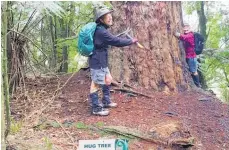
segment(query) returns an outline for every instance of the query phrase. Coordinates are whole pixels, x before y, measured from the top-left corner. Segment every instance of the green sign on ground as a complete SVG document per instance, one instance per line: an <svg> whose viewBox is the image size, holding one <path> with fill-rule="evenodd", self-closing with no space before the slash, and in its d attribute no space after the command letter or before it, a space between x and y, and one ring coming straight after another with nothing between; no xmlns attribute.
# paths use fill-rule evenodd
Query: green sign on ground
<svg viewBox="0 0 229 150"><path fill-rule="evenodd" d="M102 140L79 140L79 150L128 150L128 140L122 139L106 139Z"/></svg>

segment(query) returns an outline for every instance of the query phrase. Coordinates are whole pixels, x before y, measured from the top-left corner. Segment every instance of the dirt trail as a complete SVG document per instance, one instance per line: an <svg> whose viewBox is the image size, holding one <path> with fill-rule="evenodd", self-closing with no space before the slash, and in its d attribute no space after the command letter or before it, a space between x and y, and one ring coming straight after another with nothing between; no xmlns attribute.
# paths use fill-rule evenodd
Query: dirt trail
<svg viewBox="0 0 229 150"><path fill-rule="evenodd" d="M94 116L90 115L90 108L88 98L88 96L90 81L86 75L87 71L82 71L76 74L62 91L61 95L57 97L50 107L45 110L38 119L44 118L47 120L57 120L62 123L78 123L78 127L76 128L71 127L61 128L48 127L42 130L27 129L23 136L19 133L10 137L9 143L13 145L22 143L17 139L21 138L21 141L32 143L36 141L42 142L42 140L38 141L44 137L48 137L53 144L60 149L74 149L71 143L81 139L97 139L101 137L111 138L118 136L92 131L84 130L84 125L101 125L124 126L137 129L143 131L149 131L158 124L170 121L179 122L183 125L184 131L189 133L193 137L195 138L195 145L188 149L199 150L229 150L229 105L223 104L213 96L199 91L187 91L179 94L167 95L163 93L153 93L153 98L137 97L132 97L127 94L119 92L112 93L112 99L119 104L118 108L112 109L110 111L110 116L104 117ZM26 100L18 94L11 102L12 111L15 118L24 118L22 110L27 110L27 114L33 112L38 105L46 104L41 100L47 100L50 95L46 95L50 92L52 92L56 89L57 79L50 79L48 83L45 79L27 80L27 88L32 89L28 94L32 99L32 91L41 91L42 88L44 94L40 96L40 103L35 104L30 99L29 103L25 104ZM163 150L171 148L137 139L133 139L129 144L130 150L154 150L158 149ZM66 75L61 77L61 82L65 82L71 75ZM32 122L35 124L39 122Z"/></svg>

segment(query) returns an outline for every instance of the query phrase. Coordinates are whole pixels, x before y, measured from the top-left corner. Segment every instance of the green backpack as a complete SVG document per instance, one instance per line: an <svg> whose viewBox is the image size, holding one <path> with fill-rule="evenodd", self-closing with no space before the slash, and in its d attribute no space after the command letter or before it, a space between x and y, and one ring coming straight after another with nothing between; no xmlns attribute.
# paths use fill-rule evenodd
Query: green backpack
<svg viewBox="0 0 229 150"><path fill-rule="evenodd" d="M88 56L92 55L94 49L94 45L93 40L94 35L97 25L95 22L91 22L82 27L79 33L78 38L78 51L81 55L85 56L89 57Z"/></svg>

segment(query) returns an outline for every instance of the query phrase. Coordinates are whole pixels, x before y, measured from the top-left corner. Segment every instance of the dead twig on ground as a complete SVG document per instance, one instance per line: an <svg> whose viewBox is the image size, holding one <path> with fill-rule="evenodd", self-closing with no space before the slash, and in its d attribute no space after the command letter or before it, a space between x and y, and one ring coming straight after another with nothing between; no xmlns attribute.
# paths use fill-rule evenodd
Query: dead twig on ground
<svg viewBox="0 0 229 150"><path fill-rule="evenodd" d="M142 96L144 96L148 98L154 98L151 96L146 94L136 91L137 89L134 87L130 85L123 82L119 82L114 80L112 81L112 85L116 86L117 87L119 88L113 88L113 90L125 92L130 93L136 94Z"/></svg>
<svg viewBox="0 0 229 150"><path fill-rule="evenodd" d="M121 81L122 82L114 80L113 80L111 84L115 85L113 86L122 87L120 88L126 87L134 89L136 89L136 88L128 84Z"/></svg>
<svg viewBox="0 0 229 150"><path fill-rule="evenodd" d="M30 118L34 115L37 114L37 116L41 116L39 115L42 114L43 111L47 109L47 106L48 108L51 103L52 105L52 103L58 95L58 92L66 86L66 85L77 72L75 72L75 74L74 72L60 88L60 84L61 84L59 81L57 89L55 90L52 97L46 104L42 106L42 108L38 110L33 112L28 116L24 119L24 121Z"/></svg>
<svg viewBox="0 0 229 150"><path fill-rule="evenodd" d="M144 96L148 98L154 98L152 96L145 94L141 93L137 91L125 88L113 88L113 90L125 92L136 94L142 96Z"/></svg>
<svg viewBox="0 0 229 150"><path fill-rule="evenodd" d="M56 119L54 120L60 125L63 130L67 135L72 142L72 146L74 146L74 149L78 149L78 147L75 143L74 145L74 140L72 136L68 134L60 122Z"/></svg>

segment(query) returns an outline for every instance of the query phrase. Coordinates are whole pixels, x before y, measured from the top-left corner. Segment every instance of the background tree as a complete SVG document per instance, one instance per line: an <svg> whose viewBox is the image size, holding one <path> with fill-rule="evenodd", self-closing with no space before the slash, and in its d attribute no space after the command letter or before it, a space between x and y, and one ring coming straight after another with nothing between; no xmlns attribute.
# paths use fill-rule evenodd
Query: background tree
<svg viewBox="0 0 229 150"><path fill-rule="evenodd" d="M1 8L2 14L2 33L1 33L3 38L2 39L2 47L3 53L0 54L4 55L2 57L2 82L3 80L1 87L2 85L2 97L1 95L2 101L1 99L2 108L1 106L2 112L1 110L2 115L1 126L2 124L1 134L2 142L1 140L2 146L1 147L2 149L6 149L5 144L5 139L7 136L9 132L10 128L10 113L9 94L9 88L8 81L7 58L7 24L9 11L8 6L8 2L4 2L1 4L3 4ZM6 129L5 126L5 118L6 120Z"/></svg>
<svg viewBox="0 0 229 150"><path fill-rule="evenodd" d="M228 78L229 74L228 69L228 59L229 37L228 33L229 29L229 12L227 8L224 3L210 2L183 2L186 14L190 15L196 12L199 18L199 25L200 31L202 35L206 36L206 43L204 53L200 56L201 62L201 66L200 70L205 80L206 85L209 89L213 89L224 101L229 101L229 97Z"/></svg>
<svg viewBox="0 0 229 150"><path fill-rule="evenodd" d="M57 3L50 2L45 4L41 2L29 3L31 2L9 2L10 12L8 23L8 32L9 30L8 37L7 50L8 62L9 82L10 88L12 92L18 85L22 84L26 73L27 67L32 65L33 59L29 59L31 55L34 59L36 63L38 50L45 55L45 53L40 48L40 44L37 42L38 38L34 35L37 34L37 27L44 18L44 15L42 15L42 10L48 9L49 10L57 15L60 15L62 10ZM31 46L37 47L32 49Z"/></svg>

